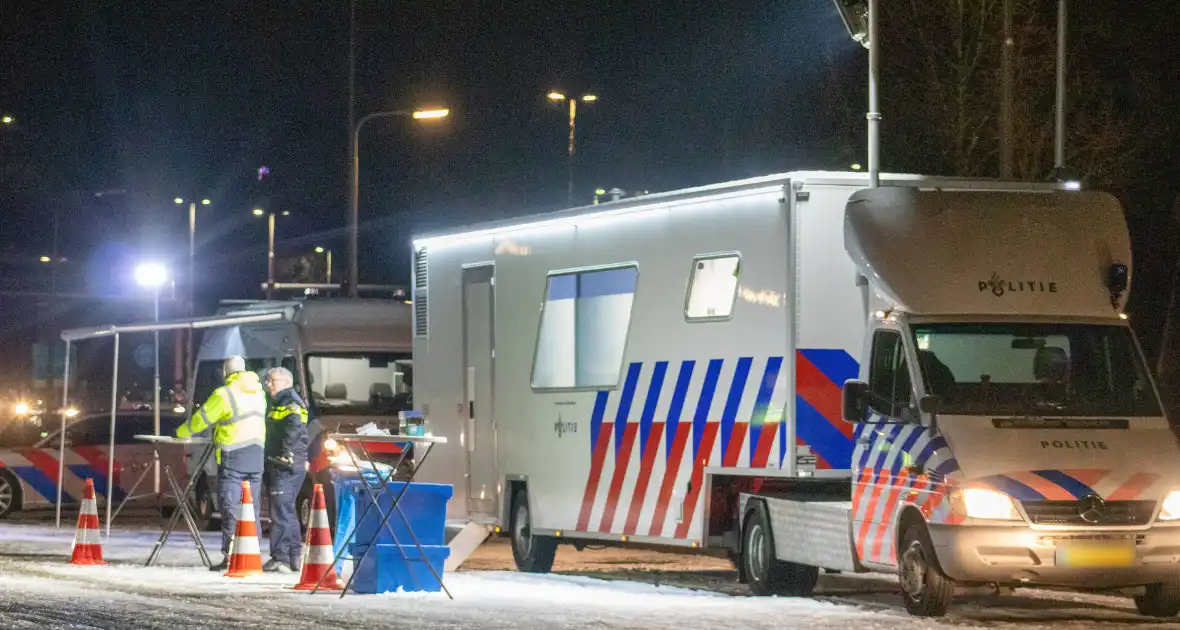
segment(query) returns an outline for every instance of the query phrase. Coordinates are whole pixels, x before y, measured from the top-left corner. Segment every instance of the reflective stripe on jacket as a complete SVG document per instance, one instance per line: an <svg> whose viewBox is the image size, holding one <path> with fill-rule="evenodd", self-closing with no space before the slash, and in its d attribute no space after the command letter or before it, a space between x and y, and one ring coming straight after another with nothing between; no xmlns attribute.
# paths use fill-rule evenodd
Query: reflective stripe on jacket
<svg viewBox="0 0 1180 630"><path fill-rule="evenodd" d="M218 449L218 462L221 463L221 452L229 452L252 446L265 447L265 418L267 403L259 378L253 371L233 373L226 378L226 384L213 392L199 411L193 415L190 422L180 426L177 430L177 437L190 437L212 427L212 438Z"/></svg>

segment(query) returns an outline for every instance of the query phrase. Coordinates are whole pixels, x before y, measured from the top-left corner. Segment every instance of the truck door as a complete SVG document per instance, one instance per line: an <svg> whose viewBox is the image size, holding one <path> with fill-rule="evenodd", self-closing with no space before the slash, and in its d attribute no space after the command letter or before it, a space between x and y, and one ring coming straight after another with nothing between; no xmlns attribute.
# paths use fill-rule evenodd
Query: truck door
<svg viewBox="0 0 1180 630"><path fill-rule="evenodd" d="M467 482L468 512L473 515L495 516L498 508L498 481L496 458L496 428L493 413L493 401L494 321L494 266L488 265L463 269L464 384L467 421L464 437L468 463Z"/></svg>

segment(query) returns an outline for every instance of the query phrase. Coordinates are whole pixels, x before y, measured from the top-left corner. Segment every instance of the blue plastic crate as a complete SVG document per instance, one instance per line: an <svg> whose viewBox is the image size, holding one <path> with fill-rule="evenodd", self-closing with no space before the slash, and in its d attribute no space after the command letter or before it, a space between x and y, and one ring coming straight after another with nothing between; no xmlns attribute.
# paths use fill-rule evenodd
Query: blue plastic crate
<svg viewBox="0 0 1180 630"><path fill-rule="evenodd" d="M424 546L421 551L413 545L405 545L379 544L360 560L364 547L358 545L354 568L353 587L357 593L369 594L395 592L399 589L406 592L419 591L437 592L441 590L441 585L431 572L431 566L439 576L443 575L444 566L450 550L445 546Z"/></svg>
<svg viewBox="0 0 1180 630"><path fill-rule="evenodd" d="M453 495L453 486L445 484L412 483L402 496L398 505L408 521L419 543L425 546L445 545L445 530L447 503ZM392 504L392 498L378 488L372 491L377 495L381 511L372 508L372 500L365 488L357 482L349 487L355 501L356 535L353 546L392 544L412 545L414 540L402 519L397 513L391 514L387 520L388 528L381 526L382 514L388 513ZM388 489L395 497L403 489L405 482L388 482ZM396 542L390 532L390 528L396 536Z"/></svg>

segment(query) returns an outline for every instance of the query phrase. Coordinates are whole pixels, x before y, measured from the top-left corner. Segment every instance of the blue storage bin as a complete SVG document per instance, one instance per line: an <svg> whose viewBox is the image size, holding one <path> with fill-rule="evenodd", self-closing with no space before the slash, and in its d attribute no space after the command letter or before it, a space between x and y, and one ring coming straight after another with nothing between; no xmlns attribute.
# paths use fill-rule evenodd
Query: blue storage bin
<svg viewBox="0 0 1180 630"><path fill-rule="evenodd" d="M365 546L357 545L354 567L353 587L357 593L369 594L395 592L400 589L407 592L418 591L436 592L441 590L441 585L431 572L431 566L439 576L443 575L444 564L449 555L449 548L445 546L424 546L421 551L413 545L400 546L389 544L378 544L360 561Z"/></svg>
<svg viewBox="0 0 1180 630"><path fill-rule="evenodd" d="M453 495L453 486L445 484L411 483L398 504L419 543L425 546L436 546L445 545L445 530L447 503ZM387 520L388 528L381 525L382 515L390 512L393 498L378 488L373 490L379 502L380 511L372 507L372 499L367 491L357 481L348 487L353 495L354 502L356 535L353 547L374 544L392 544L413 545L414 540L402 519L397 513L390 514ZM396 496L405 487L405 482L388 482L389 492ZM396 542L389 532L390 528L396 536Z"/></svg>

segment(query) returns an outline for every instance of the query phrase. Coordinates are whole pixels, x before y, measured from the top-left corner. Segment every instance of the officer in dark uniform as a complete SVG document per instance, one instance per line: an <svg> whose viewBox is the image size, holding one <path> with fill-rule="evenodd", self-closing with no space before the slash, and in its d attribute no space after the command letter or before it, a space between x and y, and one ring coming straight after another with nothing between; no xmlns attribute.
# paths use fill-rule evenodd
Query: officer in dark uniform
<svg viewBox="0 0 1180 630"><path fill-rule="evenodd" d="M265 386L272 399L267 416L265 485L268 493L271 520L270 539L270 560L263 566L264 571L285 573L300 570L302 545L297 514L296 499L306 476L308 448L308 408L293 386L293 376L289 370L279 367L268 371Z"/></svg>

